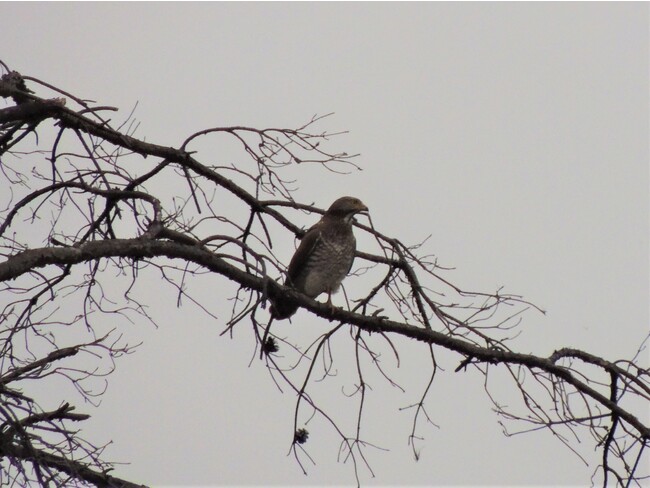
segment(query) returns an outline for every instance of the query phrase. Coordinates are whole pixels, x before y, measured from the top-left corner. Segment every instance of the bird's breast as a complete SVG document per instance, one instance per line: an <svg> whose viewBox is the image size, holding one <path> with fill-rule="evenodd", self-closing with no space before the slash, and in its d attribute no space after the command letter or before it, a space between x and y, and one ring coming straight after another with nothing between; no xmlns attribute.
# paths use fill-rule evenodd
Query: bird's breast
<svg viewBox="0 0 650 488"><path fill-rule="evenodd" d="M328 236L323 236L319 243L315 248L307 264L307 273L304 285L304 293L310 296L315 297L324 292L332 292L336 291L347 274L353 262L355 249L355 241L353 236L342 239L338 238L328 238Z"/></svg>

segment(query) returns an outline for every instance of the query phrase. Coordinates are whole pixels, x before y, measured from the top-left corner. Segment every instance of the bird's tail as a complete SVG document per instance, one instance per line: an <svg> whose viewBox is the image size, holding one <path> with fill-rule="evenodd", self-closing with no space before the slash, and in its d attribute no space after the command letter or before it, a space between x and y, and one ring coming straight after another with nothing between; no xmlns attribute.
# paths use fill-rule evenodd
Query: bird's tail
<svg viewBox="0 0 650 488"><path fill-rule="evenodd" d="M286 319L294 315L298 308L298 305L286 299L276 300L271 304L270 311L272 317L276 320L281 320Z"/></svg>

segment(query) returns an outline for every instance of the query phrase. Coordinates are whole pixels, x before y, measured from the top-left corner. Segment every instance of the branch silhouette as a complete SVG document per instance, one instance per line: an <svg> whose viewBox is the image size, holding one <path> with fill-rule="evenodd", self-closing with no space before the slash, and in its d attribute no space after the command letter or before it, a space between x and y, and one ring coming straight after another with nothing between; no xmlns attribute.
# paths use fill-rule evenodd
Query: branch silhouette
<svg viewBox="0 0 650 488"><path fill-rule="evenodd" d="M64 378L89 402L101 397L118 358L134 349L116 325L107 330L100 317L151 323L135 286L155 271L181 298L187 298L213 318L212 309L186 286L206 273L233 284L232 311L222 334L249 327L273 382L297 394L290 449L303 471L309 456L307 421L315 415L325 420L341 439L341 457L350 461L359 484L363 466L373 474L365 452L378 447L367 439L362 420L367 415L368 375L376 371L392 387L402 390L380 352L386 348L398 364L404 341L419 342L431 360L422 394L414 405L413 428L409 438L416 459L422 419L433 424L425 409L429 393L441 371L435 358L444 352L455 355L457 375L471 368L485 376L486 392L504 426L530 424L529 430L549 430L573 451L567 432L584 442L590 440L603 457L594 474L601 485L638 486L648 475L641 460L650 442L647 408L650 402L650 372L637 357L614 362L574 348L562 348L545 357L513 350L525 313L542 311L518 295L467 291L452 283L434 257L419 254L425 243L408 246L376 229L371 220L353 223L357 232L369 237L374 247L357 250L354 273L372 283L363 293L347 296L347 308L330 307L281 284L286 267L274 252L273 237L285 231L301 239L305 232L295 215L324 213L320 207L292 199L297 184L283 173L298 164L313 164L338 173L357 169L353 155L326 149L336 134L314 129L324 118L315 116L299 128L212 127L189 135L178 148L149 143L134 137L135 122L128 119L116 127L102 115L117 109L93 105L49 84L7 69L0 81L0 95L10 105L0 111L0 174L8 188L6 208L0 210L0 279L3 301L0 305L0 478L19 484L98 486L142 486L109 475L114 465L103 457L103 448L84 440L69 424L87 421L88 414L73 412L72 399L62 399L59 409L45 411L37 400L22 392L28 381ZM334 376L333 338L346 334L354 345L355 387L349 396L358 402L352 432L342 428L342 412L329 411L316 396L321 380ZM275 298L286 298L329 324L329 330L307 345L268 331L268 302ZM216 164L217 157L203 158L190 148L203 137L230 147L242 157L237 163ZM487 374L495 368L506 372L516 393L506 408L490 391ZM89 340L68 347L59 329L73 331ZM123 279L125 284L117 299L105 285ZM35 91L53 91L57 97L46 100ZM35 167L29 173L23 160Z"/></svg>

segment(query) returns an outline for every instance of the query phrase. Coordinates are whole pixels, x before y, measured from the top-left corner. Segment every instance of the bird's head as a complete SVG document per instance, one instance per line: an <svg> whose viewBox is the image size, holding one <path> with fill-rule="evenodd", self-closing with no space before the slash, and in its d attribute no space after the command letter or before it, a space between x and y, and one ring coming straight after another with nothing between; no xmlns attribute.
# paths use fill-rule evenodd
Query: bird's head
<svg viewBox="0 0 650 488"><path fill-rule="evenodd" d="M330 206L325 215L342 218L347 222L349 222L355 214L368 211L368 207L356 197L345 196L338 199Z"/></svg>

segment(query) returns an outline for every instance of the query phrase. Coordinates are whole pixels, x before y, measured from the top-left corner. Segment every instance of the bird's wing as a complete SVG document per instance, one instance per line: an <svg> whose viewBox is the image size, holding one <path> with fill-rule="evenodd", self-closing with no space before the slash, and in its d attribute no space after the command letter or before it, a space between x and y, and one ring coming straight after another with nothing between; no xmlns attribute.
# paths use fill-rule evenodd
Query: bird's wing
<svg viewBox="0 0 650 488"><path fill-rule="evenodd" d="M352 238L354 243L351 253L352 253L352 256L350 260L349 266L347 270L346 275L349 274L352 268L354 261L356 249L356 241L353 236Z"/></svg>
<svg viewBox="0 0 650 488"><path fill-rule="evenodd" d="M288 278L295 286L299 274L303 271L308 260L321 239L321 227L320 222L310 228L303 237L299 246L292 258L287 271Z"/></svg>

